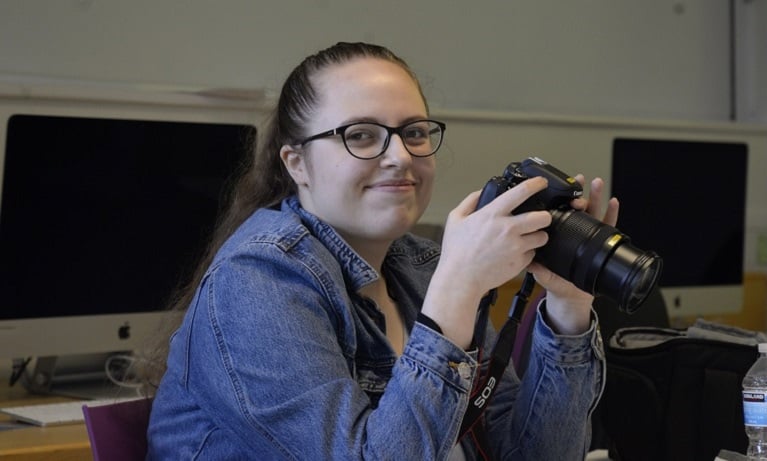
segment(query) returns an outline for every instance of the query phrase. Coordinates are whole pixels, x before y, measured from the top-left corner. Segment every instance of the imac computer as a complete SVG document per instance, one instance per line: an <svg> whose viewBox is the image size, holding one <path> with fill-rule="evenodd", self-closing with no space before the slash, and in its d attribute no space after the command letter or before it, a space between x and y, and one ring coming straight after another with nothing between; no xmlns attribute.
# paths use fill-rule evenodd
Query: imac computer
<svg viewBox="0 0 767 461"><path fill-rule="evenodd" d="M0 359L16 362L17 374L26 373L26 383L35 391L80 394L63 390L67 382L102 376L106 356L139 350L160 325L165 307L176 286L189 276L214 226L226 183L254 141L256 131L252 124L193 120L181 116L151 120L95 116L84 111L80 116L14 113L4 118L4 141L0 159ZM34 371L20 369L28 362Z"/></svg>
<svg viewBox="0 0 767 461"><path fill-rule="evenodd" d="M654 250L664 259L664 266L659 285L670 318L692 317L736 312L742 309L747 166L748 160L748 147L746 143L618 138L613 141L611 191L620 201L618 228L629 236L638 247Z"/></svg>

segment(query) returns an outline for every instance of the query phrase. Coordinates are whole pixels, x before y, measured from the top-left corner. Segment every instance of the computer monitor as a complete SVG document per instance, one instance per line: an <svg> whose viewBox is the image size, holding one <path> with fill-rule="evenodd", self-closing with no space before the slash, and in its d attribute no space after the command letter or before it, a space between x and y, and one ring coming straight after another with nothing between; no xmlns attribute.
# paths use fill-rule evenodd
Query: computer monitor
<svg viewBox="0 0 767 461"><path fill-rule="evenodd" d="M665 261L659 284L670 317L689 317L737 312L742 308L747 165L748 159L748 145L740 142L711 142L695 140L678 140L617 138L613 141L611 182L612 194L621 201L618 226L639 248L655 250Z"/></svg>
<svg viewBox="0 0 767 461"><path fill-rule="evenodd" d="M226 183L255 139L255 127L246 123L204 122L181 119L150 120L37 114L12 114L5 123L5 142L0 159L1 186L0 205L0 358L76 357L140 349L156 330L173 289L190 274L214 226Z"/></svg>

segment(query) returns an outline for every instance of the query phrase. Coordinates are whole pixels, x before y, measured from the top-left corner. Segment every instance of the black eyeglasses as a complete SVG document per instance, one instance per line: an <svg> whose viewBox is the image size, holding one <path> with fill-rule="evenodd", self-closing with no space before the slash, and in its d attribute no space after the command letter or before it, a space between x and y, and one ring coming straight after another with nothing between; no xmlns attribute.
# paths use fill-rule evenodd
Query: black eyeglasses
<svg viewBox="0 0 767 461"><path fill-rule="evenodd" d="M414 157L427 157L435 154L441 145L446 127L445 123L433 120L424 119L415 121L396 127L392 127L372 122L358 122L341 126L309 137L298 143L302 146L314 140L340 135L348 152L353 156L360 159L374 159L383 154L389 146L392 134L397 133L402 140L405 148Z"/></svg>

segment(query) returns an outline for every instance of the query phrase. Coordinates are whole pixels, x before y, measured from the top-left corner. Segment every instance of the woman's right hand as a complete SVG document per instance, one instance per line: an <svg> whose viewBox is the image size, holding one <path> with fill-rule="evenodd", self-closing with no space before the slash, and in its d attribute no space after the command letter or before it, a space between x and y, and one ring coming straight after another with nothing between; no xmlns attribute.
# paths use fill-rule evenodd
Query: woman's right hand
<svg viewBox="0 0 767 461"><path fill-rule="evenodd" d="M551 214L546 211L535 211L512 216L511 212L531 196L547 187L547 181L541 177L535 177L519 184L500 195L481 209L475 211L480 195L479 191L470 194L449 214L443 236L441 258L430 284L422 311L439 325L444 335L465 349L471 342L477 309L480 299L488 290L498 287L517 275L531 263L536 249L546 244L548 236L544 230L551 222Z"/></svg>

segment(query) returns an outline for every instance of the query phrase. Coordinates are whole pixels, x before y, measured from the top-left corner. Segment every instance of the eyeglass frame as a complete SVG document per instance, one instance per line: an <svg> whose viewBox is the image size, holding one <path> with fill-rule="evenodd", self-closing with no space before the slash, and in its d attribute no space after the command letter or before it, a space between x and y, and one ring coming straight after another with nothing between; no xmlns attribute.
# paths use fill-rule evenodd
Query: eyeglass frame
<svg viewBox="0 0 767 461"><path fill-rule="evenodd" d="M354 157L363 160L372 160L377 158L384 154L388 148L392 135L396 133L403 141L403 145L410 155L417 158L427 158L436 154L443 142L446 129L446 123L431 119L419 119L411 121L396 127L390 127L386 125L370 121L360 121L342 125L333 129L310 136L299 142L298 145L302 147L308 143L315 140L327 138L333 136L340 135L343 143L348 153ZM372 157L362 157L355 155L349 147L346 141L345 131L350 127L361 124L378 126L387 130L387 136L384 142L381 152ZM402 130L406 127L419 122L428 122L436 124L440 130L440 138L439 143L429 155L417 155L410 151L402 135Z"/></svg>

